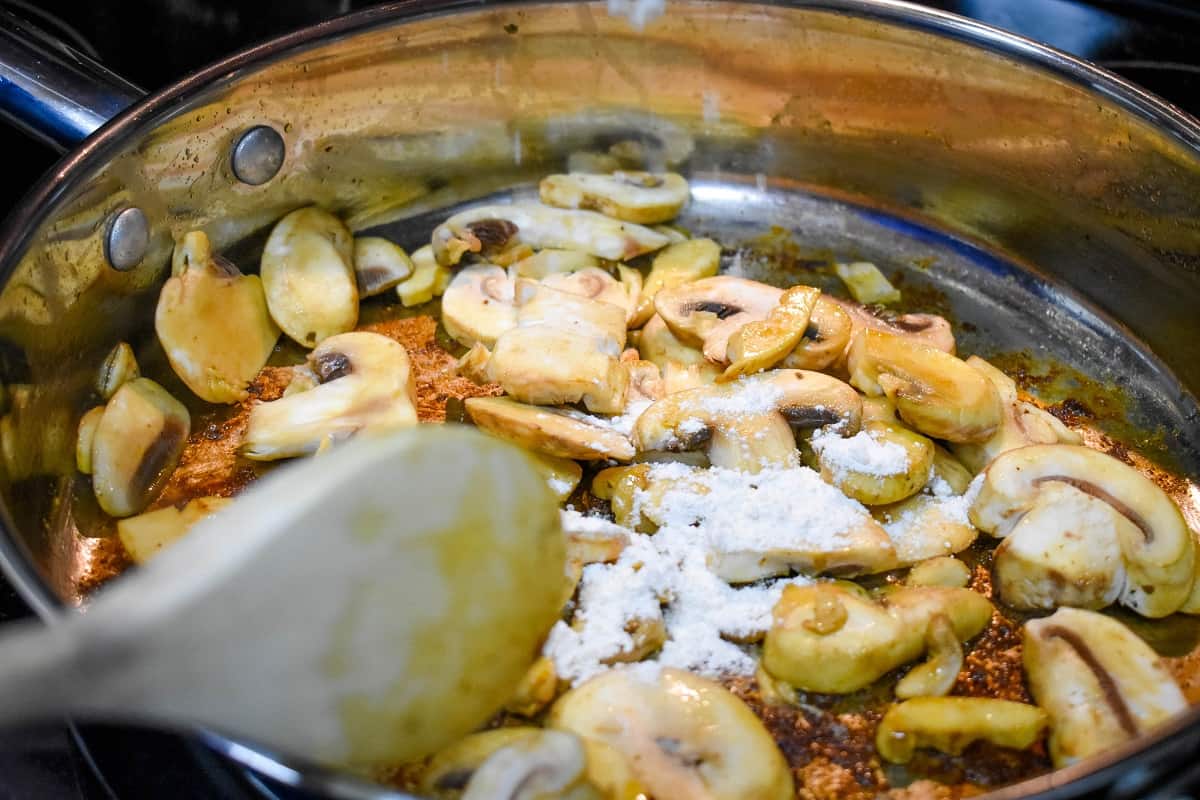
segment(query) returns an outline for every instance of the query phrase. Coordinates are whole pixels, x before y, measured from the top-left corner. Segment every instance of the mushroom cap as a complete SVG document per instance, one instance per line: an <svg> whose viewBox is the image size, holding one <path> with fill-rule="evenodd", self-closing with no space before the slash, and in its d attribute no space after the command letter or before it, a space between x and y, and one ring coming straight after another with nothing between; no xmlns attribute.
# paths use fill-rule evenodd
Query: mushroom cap
<svg viewBox="0 0 1200 800"><path fill-rule="evenodd" d="M612 459L628 462L633 456L635 451L629 439L618 431L591 422L558 409L525 404L503 397L475 397L466 399L464 405L473 422L481 429L495 436L538 453L564 458L582 460L597 460Z"/></svg>
<svg viewBox="0 0 1200 800"><path fill-rule="evenodd" d="M783 368L817 370L825 370L844 358L853 330L852 320L835 299L823 294L817 300L813 308L804 337L799 344L781 363Z"/></svg>
<svg viewBox="0 0 1200 800"><path fill-rule="evenodd" d="M93 434L91 457L93 489L101 508L112 517L125 517L141 512L155 496L177 464L190 431L190 417L186 408L158 384L147 378L137 378L123 384L108 402Z"/></svg>
<svg viewBox="0 0 1200 800"><path fill-rule="evenodd" d="M492 348L499 336L517 325L517 310L514 297L514 282L503 268L489 264L475 264L459 270L446 289L441 304L443 326L451 337L467 348L479 343Z"/></svg>
<svg viewBox="0 0 1200 800"><path fill-rule="evenodd" d="M354 238L353 260L359 297L368 297L380 294L392 288L413 274L414 266L411 260L402 248L386 238L375 236L364 236Z"/></svg>
<svg viewBox="0 0 1200 800"><path fill-rule="evenodd" d="M308 207L291 212L275 225L264 247L260 268L269 313L285 334L303 346L312 348L330 336L352 330L357 322L359 297L353 263L353 236L338 218L318 208Z"/></svg>
<svg viewBox="0 0 1200 800"><path fill-rule="evenodd" d="M243 275L230 263L218 260L212 255L206 234L194 231L186 235L175 251L184 266L179 273L167 280L160 293L155 311L155 330L174 371L197 397L212 403L231 403L246 398L248 386L270 357L280 332L270 314L260 277Z"/></svg>
<svg viewBox="0 0 1200 800"><path fill-rule="evenodd" d="M1120 545L1128 576L1121 602L1148 617L1162 617L1179 609L1189 597L1193 586L1195 553L1194 538L1177 506L1163 490L1131 466L1105 454L1082 446L1055 444L1027 446L1003 453L987 467L981 489L970 510L971 521L982 530L1002 537L1008 535L1024 514L1032 509L1045 483L1066 483L1106 503L1131 522L1133 526L1118 526Z"/></svg>
<svg viewBox="0 0 1200 800"><path fill-rule="evenodd" d="M659 290L654 299L655 309L675 335L686 344L701 348L708 359L716 363L727 362L727 345L730 337L746 323L764 319L778 304L784 290L755 281L723 275L706 278Z"/></svg>
<svg viewBox="0 0 1200 800"><path fill-rule="evenodd" d="M830 297L831 302L837 305L848 314L853 327L851 337L857 336L862 329L869 329L900 336L952 355L956 353L956 345L952 327L948 320L938 315L918 313L896 315L890 314L877 314L871 308L852 301Z"/></svg>
<svg viewBox="0 0 1200 800"><path fill-rule="evenodd" d="M527 403L550 406L584 402L588 409L596 413L617 414L624 410L630 375L616 355L603 352L594 337L547 325L514 328L500 337L487 364L487 375L515 399Z"/></svg>
<svg viewBox="0 0 1200 800"><path fill-rule="evenodd" d="M994 563L998 594L1006 604L1019 609L1055 609L1061 606L1101 609L1117 601L1127 579L1119 540L1140 535L1131 522L1105 502L1068 484L1051 482L1043 485L1029 510L1023 514L996 549Z"/></svg>
<svg viewBox="0 0 1200 800"><path fill-rule="evenodd" d="M720 246L711 239L701 238L673 242L656 254L644 282L638 305L630 320L630 328L642 327L655 312L655 299L658 291L716 275L720 264Z"/></svg>
<svg viewBox="0 0 1200 800"><path fill-rule="evenodd" d="M714 383L716 377L721 373L721 369L707 360L700 350L686 345L677 338L659 315L653 314L641 330L637 339L638 348L643 358L657 365L662 374L665 395Z"/></svg>
<svg viewBox="0 0 1200 800"><path fill-rule="evenodd" d="M966 589L939 587L903 587L888 595L884 604L875 603L861 588L835 583L822 583L805 586L787 586L773 611L773 623L764 642L763 665L770 674L798 688L814 692L844 694L862 689L897 667L917 659L925 651L927 626L936 614L945 616L961 642L980 633L991 618L992 606L983 596ZM840 606L833 625L822 624Z"/></svg>
<svg viewBox="0 0 1200 800"><path fill-rule="evenodd" d="M928 747L957 756L971 743L983 740L998 746L1024 750L1039 741L1048 723L1047 715L1036 706L1008 700L982 697L917 697L890 707L881 721L876 734L877 749L884 759L893 763L908 763L917 748Z"/></svg>
<svg viewBox="0 0 1200 800"><path fill-rule="evenodd" d="M1055 766L1060 768L1132 739L1186 709L1188 704L1173 677L1147 643L1115 619L1095 612L1063 607L1050 616L1026 622L1023 633L1023 659L1030 690L1037 703L1050 716L1049 750Z"/></svg>
<svg viewBox="0 0 1200 800"><path fill-rule="evenodd" d="M398 342L376 333L352 332L329 337L308 355L308 364L320 383L313 388L253 406L240 450L243 455L253 460L271 460L311 454L361 432L381 433L416 424L415 387L406 350Z"/></svg>
<svg viewBox="0 0 1200 800"><path fill-rule="evenodd" d="M686 180L677 174L617 171L610 174L595 174L573 173L546 176L540 183L539 192L542 202L557 207L595 210L613 218L646 225L670 221L677 215L689 198L689 188Z"/></svg>
<svg viewBox="0 0 1200 800"><path fill-rule="evenodd" d="M955 442L978 442L988 439L1001 424L1002 407L996 388L989 379L956 357L903 336L867 328L857 334L851 342L848 359L851 384L869 395L885 394L895 402L899 416L918 431L932 437Z"/></svg>
<svg viewBox="0 0 1200 800"><path fill-rule="evenodd" d="M636 674L630 669L616 669L597 676L562 696L551 709L547 722L552 728L571 731L582 737L602 741L622 754L650 795L663 798L710 798L714 800L792 800L795 790L787 764L764 725L742 701L715 682L678 670L664 667L656 675Z"/></svg>
<svg viewBox="0 0 1200 800"><path fill-rule="evenodd" d="M901 565L912 564L932 558L961 552L969 547L977 537L976 528L961 519L961 513L950 513L942 499L926 494L918 494L898 503L874 508L873 515L884 525L895 548L897 561Z"/></svg>
<svg viewBox="0 0 1200 800"><path fill-rule="evenodd" d="M636 422L634 439L640 451L680 451L707 449L714 465L756 471L763 466L758 461L765 458L779 465L791 465L795 460L795 441L787 426L804 427L839 424L845 436L857 432L861 419L861 399L849 385L824 374L799 370L775 370L734 381L669 394L646 409Z"/></svg>
<svg viewBox="0 0 1200 800"><path fill-rule="evenodd" d="M1013 379L983 359L973 355L964 362L985 376L993 383L1000 398L1002 409L1002 419L999 427L991 437L979 443L958 443L953 445L953 451L966 467L976 473L980 472L997 456L1006 451L1031 444L1081 444L1080 436L1069 429L1051 414L1019 398L1017 387Z"/></svg>
<svg viewBox="0 0 1200 800"><path fill-rule="evenodd" d="M517 203L509 205L489 204L468 209L454 215L435 228L432 235L433 252L438 263L453 267L468 252L485 255L519 243L526 244L535 249L545 248L575 250L613 261L626 260L664 247L669 241L668 237L643 226L614 219L592 211L560 209L535 203Z"/></svg>

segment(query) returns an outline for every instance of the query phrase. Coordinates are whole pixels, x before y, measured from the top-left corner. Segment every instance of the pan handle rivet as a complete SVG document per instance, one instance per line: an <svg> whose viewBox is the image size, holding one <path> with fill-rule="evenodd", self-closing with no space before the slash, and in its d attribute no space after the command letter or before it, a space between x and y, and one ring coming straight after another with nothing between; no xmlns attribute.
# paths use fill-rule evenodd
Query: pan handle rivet
<svg viewBox="0 0 1200 800"><path fill-rule="evenodd" d="M233 148L231 156L231 167L236 178L243 183L254 186L262 185L270 180L277 174L283 163L285 156L285 144L281 135L270 126L260 125L245 131L239 138Z"/></svg>
<svg viewBox="0 0 1200 800"><path fill-rule="evenodd" d="M114 215L109 224L105 241L105 256L111 266L118 271L127 271L138 265L145 255L149 244L149 224L146 216L142 210L136 207L127 207Z"/></svg>

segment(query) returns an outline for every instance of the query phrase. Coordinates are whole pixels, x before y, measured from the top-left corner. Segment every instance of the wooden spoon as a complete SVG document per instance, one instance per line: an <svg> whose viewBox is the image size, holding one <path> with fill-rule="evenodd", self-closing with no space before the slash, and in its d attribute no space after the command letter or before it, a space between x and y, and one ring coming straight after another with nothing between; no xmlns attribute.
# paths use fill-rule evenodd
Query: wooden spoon
<svg viewBox="0 0 1200 800"><path fill-rule="evenodd" d="M155 558L100 592L82 614L70 614L48 627L26 623L0 636L0 725L63 715L206 727L320 764L364 769L420 757L475 729L502 705L539 650L539 643L558 615L565 555L557 509L550 491L520 451L467 428L424 426L382 438L358 438L326 454L281 468Z"/></svg>

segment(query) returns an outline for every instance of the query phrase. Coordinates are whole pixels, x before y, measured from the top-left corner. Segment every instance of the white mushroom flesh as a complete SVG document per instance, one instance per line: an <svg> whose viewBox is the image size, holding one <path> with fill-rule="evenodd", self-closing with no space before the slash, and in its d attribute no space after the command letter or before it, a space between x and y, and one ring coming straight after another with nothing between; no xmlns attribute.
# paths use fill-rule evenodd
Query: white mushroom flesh
<svg viewBox="0 0 1200 800"><path fill-rule="evenodd" d="M1025 668L1032 696L1050 717L1050 753L1056 767L1062 767L1135 738L1189 707L1183 693L1150 647L1120 622L1092 611L1062 608L1051 616L1026 622L1023 639Z"/></svg>
<svg viewBox="0 0 1200 800"><path fill-rule="evenodd" d="M385 238L376 236L366 236L354 238L353 260L359 297L372 297L393 288L413 274L414 266L411 260L402 248Z"/></svg>
<svg viewBox="0 0 1200 800"><path fill-rule="evenodd" d="M478 343L490 348L494 346L499 336L517 325L517 311L514 295L514 282L503 268L489 264L469 265L458 271L446 289L442 299L442 322L448 334L466 348Z"/></svg>
<svg viewBox="0 0 1200 800"><path fill-rule="evenodd" d="M314 347L328 337L352 330L357 322L359 297L353 263L353 238L344 224L328 212L309 207L292 212L279 221L272 230L263 251L260 272L270 314L284 333L303 346Z"/></svg>
<svg viewBox="0 0 1200 800"><path fill-rule="evenodd" d="M255 460L272 460L311 454L361 432L381 433L416 424L415 389L406 351L402 345L382 335L365 332L353 332L330 337L309 354L308 365L321 382L314 388L269 402L256 404L251 410L241 449L242 455Z"/></svg>
<svg viewBox="0 0 1200 800"><path fill-rule="evenodd" d="M562 208L594 210L613 218L645 225L667 222L677 215L689 198L689 188L686 180L677 174L616 171L610 174L589 174L575 173L548 176L542 180L539 187L540 197L545 204Z"/></svg>
<svg viewBox="0 0 1200 800"><path fill-rule="evenodd" d="M592 211L560 209L537 204L519 203L510 205L483 205L456 214L434 229L432 237L433 252L438 263L449 266L459 263L465 254L472 253L484 256L517 243L526 244L536 249L549 248L575 250L613 261L627 260L664 247L669 241L667 237L641 225L620 221Z"/></svg>

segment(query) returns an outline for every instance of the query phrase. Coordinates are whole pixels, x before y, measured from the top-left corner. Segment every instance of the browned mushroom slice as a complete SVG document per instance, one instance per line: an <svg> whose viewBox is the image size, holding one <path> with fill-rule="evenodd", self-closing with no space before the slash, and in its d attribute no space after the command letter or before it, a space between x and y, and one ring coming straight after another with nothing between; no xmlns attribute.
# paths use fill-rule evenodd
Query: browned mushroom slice
<svg viewBox="0 0 1200 800"><path fill-rule="evenodd" d="M677 338L659 315L654 314L644 325L637 340L639 351L645 359L657 365L662 375L664 394L669 394L714 383L721 369L707 360L701 351L684 344Z"/></svg>
<svg viewBox="0 0 1200 800"><path fill-rule="evenodd" d="M613 218L646 225L666 222L676 217L690 195L687 181L678 174L616 171L610 174L588 174L576 173L548 176L541 181L539 191L542 202L557 207L595 210Z"/></svg>
<svg viewBox="0 0 1200 800"><path fill-rule="evenodd" d="M330 336L352 330L357 323L359 298L353 264L353 238L346 226L334 216L320 209L311 207L297 210L287 215L275 225L264 247L260 268L262 283L271 317L288 336L304 347L313 347Z"/></svg>
<svg viewBox="0 0 1200 800"><path fill-rule="evenodd" d="M246 398L248 386L270 357L280 332L269 313L262 282L258 276L241 274L235 266L213 255L207 235L192 231L177 245L174 256L176 273L162 286L155 312L155 330L174 371L199 398L213 403L231 403ZM264 263L270 264L271 258L264 256Z"/></svg>
<svg viewBox="0 0 1200 800"><path fill-rule="evenodd" d="M978 443L961 443L953 446L954 453L971 472L979 473L997 456L1006 451L1031 444L1081 444L1081 438L1052 415L1032 404L1019 399L1016 383L1008 376L978 356L970 356L965 362L987 377L997 389L1003 410L1002 421L995 433L986 440Z"/></svg>
<svg viewBox="0 0 1200 800"><path fill-rule="evenodd" d="M796 347L804 336L814 307L820 296L820 290L813 287L795 285L780 296L778 305L771 309L764 319L747 323L733 333L727 344L726 355L730 364L717 381L724 382L775 366Z"/></svg>
<svg viewBox="0 0 1200 800"><path fill-rule="evenodd" d="M668 667L652 676L642 677L627 669L611 671L593 678L560 698L549 712L548 724L554 729L571 731L581 736L606 743L624 755L646 789L656 798L709 798L713 800L792 800L795 791L788 765L762 723L741 700L715 682Z"/></svg>
<svg viewBox="0 0 1200 800"><path fill-rule="evenodd" d="M449 266L457 265L467 252L486 256L520 242L536 249L550 248L580 251L613 261L626 260L664 247L669 241L666 236L637 224L619 221L591 211L559 209L534 203L519 203L510 205L482 205L456 214L437 227L432 234L433 253L438 263Z"/></svg>
<svg viewBox="0 0 1200 800"><path fill-rule="evenodd" d="M946 319L938 315L918 313L895 315L889 313L877 314L870 308L859 303L838 298L829 298L848 314L853 326L851 337L856 336L862 329L869 329L904 337L952 355L957 351L952 327Z"/></svg>
<svg viewBox="0 0 1200 800"><path fill-rule="evenodd" d="M891 670L917 659L926 651L928 626L936 616L945 617L959 641L966 641L981 632L992 617L992 604L979 594L966 589L935 587L903 587L888 595L882 605L874 601L859 588L838 583L819 583L811 586L787 586L773 612L773 623L765 640L762 664L773 677L806 691L837 694L851 693L870 685Z"/></svg>
<svg viewBox="0 0 1200 800"><path fill-rule="evenodd" d="M1154 651L1140 638L1115 619L1090 611L1065 608L1048 617L1027 622L1024 631L1024 665L1033 697L1051 718L1050 753L1056 767L1062 767L1135 738L1189 707L1185 697Z"/></svg>
<svg viewBox="0 0 1200 800"><path fill-rule="evenodd" d="M1163 490L1132 467L1108 455L1079 445L1030 445L1003 453L988 466L980 491L971 508L971 521L980 529L998 536L1009 535L1036 503L1040 494L1049 483L1066 484L1104 502L1132 524L1117 526L1116 530L1127 576L1120 599L1123 604L1148 617L1161 617L1181 609L1193 590L1195 549L1193 536L1177 506Z"/></svg>
<svg viewBox="0 0 1200 800"><path fill-rule="evenodd" d="M115 517L126 517L142 511L154 497L177 464L190 431L190 417L185 407L158 384L148 378L137 378L123 384L109 401L92 434L91 461L93 488L101 509Z"/></svg>
<svg viewBox="0 0 1200 800"><path fill-rule="evenodd" d="M630 328L642 327L655 313L655 299L659 291L717 275L720 261L720 247L714 240L701 238L672 243L655 255L650 271L645 279L638 305L630 320Z"/></svg>
<svg viewBox="0 0 1200 800"><path fill-rule="evenodd" d="M589 422L580 415L572 415L557 409L523 404L508 398L475 397L467 399L464 404L468 413L477 426L491 434L538 453L577 460L596 460L613 459L627 461L634 456L634 448L628 438L611 428Z"/></svg>
<svg viewBox="0 0 1200 800"><path fill-rule="evenodd" d="M819 373L794 370L778 370L729 383L689 390L669 395L651 405L638 419L635 430L635 441L640 451L671 451L706 450L713 465L755 473L766 467L796 466L799 462L791 426L810 428L840 423L843 435L851 435L859 429L861 415L861 400L851 387L836 379Z"/></svg>
<svg viewBox="0 0 1200 800"><path fill-rule="evenodd" d="M384 432L416 424L415 387L407 353L398 342L376 333L352 332L330 337L309 354L308 366L318 380L314 388L290 394L277 400L252 406L241 450L248 459L274 460L316 453L321 449L362 432Z"/></svg>
<svg viewBox="0 0 1200 800"><path fill-rule="evenodd" d="M466 267L458 272L447 287L442 300L442 322L448 334L466 348L478 343L491 348L502 334L517 325L517 311L514 294L514 282L503 268L489 264L479 264Z"/></svg>
<svg viewBox="0 0 1200 800"><path fill-rule="evenodd" d="M899 416L912 427L928 436L955 442L982 442L994 433L1001 423L1002 411L999 395L990 380L958 358L905 337L866 328L856 335L851 344L848 361L851 384L870 395L885 395L895 402Z"/></svg>
<svg viewBox="0 0 1200 800"><path fill-rule="evenodd" d="M910 761L916 749L927 747L958 756L972 743L983 740L998 746L1026 750L1039 741L1048 723L1046 713L1035 706L1007 700L977 697L920 697L892 706L885 714L877 730L876 744L881 757L890 762L902 764Z"/></svg>
<svg viewBox="0 0 1200 800"><path fill-rule="evenodd" d="M816 370L825 370L843 358L851 338L853 327L850 316L833 299L823 294L814 305L804 337L799 344L780 364L785 368Z"/></svg>
<svg viewBox="0 0 1200 800"><path fill-rule="evenodd" d="M727 363L727 347L730 337L746 323L765 319L771 310L777 306L783 290L759 282L728 276L716 276L660 290L655 297L655 309L675 335L686 344L701 348L708 359L716 363Z"/></svg>

